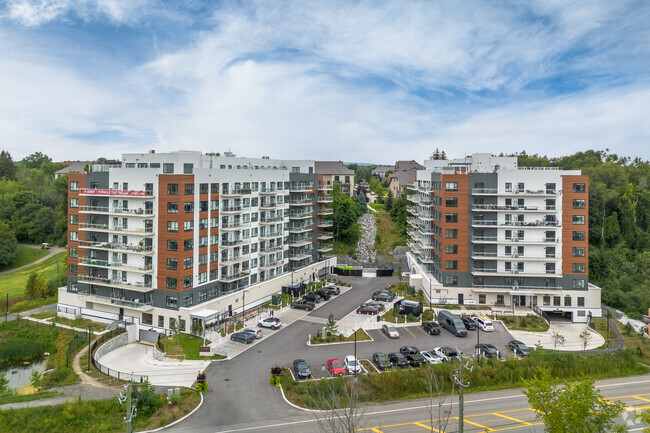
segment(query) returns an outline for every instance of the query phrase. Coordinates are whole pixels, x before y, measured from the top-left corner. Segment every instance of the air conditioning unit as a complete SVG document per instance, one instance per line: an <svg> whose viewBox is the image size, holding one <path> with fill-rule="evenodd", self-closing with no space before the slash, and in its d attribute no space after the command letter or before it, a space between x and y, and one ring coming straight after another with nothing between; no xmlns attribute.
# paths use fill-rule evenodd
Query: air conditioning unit
<svg viewBox="0 0 650 433"><path fill-rule="evenodd" d="M518 274L519 272L519 270L518 269L514 269L513 272L514 274Z"/></svg>

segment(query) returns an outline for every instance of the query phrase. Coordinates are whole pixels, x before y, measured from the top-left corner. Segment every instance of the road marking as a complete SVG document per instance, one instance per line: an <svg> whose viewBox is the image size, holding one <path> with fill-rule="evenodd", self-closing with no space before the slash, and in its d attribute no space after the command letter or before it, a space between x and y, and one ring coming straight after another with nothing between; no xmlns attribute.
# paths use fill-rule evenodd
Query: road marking
<svg viewBox="0 0 650 433"><path fill-rule="evenodd" d="M423 330L421 326L418 326L417 329L418 329L426 335L428 335L428 333Z"/></svg>
<svg viewBox="0 0 650 433"><path fill-rule="evenodd" d="M409 331L407 327L403 327L405 328L401 328L405 330L415 338L417 338L415 334L414 334L410 331Z"/></svg>
<svg viewBox="0 0 650 433"><path fill-rule="evenodd" d="M494 431L494 429L468 420L465 417L463 420L464 422L478 427L483 429L487 431ZM483 414L481 415L485 415L487 414ZM491 412L490 414L492 414ZM472 416L474 416L473 414Z"/></svg>
<svg viewBox="0 0 650 433"><path fill-rule="evenodd" d="M650 399L643 398L637 395L633 396L630 397L632 397L643 401L650 402Z"/></svg>
<svg viewBox="0 0 650 433"><path fill-rule="evenodd" d="M382 431L378 429L373 427L374 428L369 428L369 430L377 433L383 433Z"/></svg>
<svg viewBox="0 0 650 433"><path fill-rule="evenodd" d="M445 432L434 428L422 423L418 422L413 422L412 424L428 429L431 431L439 433L445 433Z"/></svg>
<svg viewBox="0 0 650 433"><path fill-rule="evenodd" d="M381 336L383 336L386 340L390 340L389 339L384 333L385 332L379 331L378 331Z"/></svg>
<svg viewBox="0 0 650 433"><path fill-rule="evenodd" d="M498 413L494 412L493 415L518 422L527 425L532 425L532 423L528 422L504 415L502 413Z"/></svg>

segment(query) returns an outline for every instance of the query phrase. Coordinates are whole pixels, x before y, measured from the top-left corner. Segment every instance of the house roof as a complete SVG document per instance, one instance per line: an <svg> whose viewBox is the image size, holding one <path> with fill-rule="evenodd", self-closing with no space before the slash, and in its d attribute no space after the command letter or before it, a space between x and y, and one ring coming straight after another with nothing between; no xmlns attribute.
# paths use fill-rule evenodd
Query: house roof
<svg viewBox="0 0 650 433"><path fill-rule="evenodd" d="M413 183L416 179L416 170L399 170L394 172L390 179L389 183L398 182L399 186L403 187L410 183Z"/></svg>
<svg viewBox="0 0 650 433"><path fill-rule="evenodd" d="M335 175L354 175L354 171L349 169L345 167L342 161L315 161L315 169L316 173L320 174Z"/></svg>
<svg viewBox="0 0 650 433"><path fill-rule="evenodd" d="M423 170L424 166L420 164L413 160L409 160L411 161L397 161L395 164L395 170Z"/></svg>
<svg viewBox="0 0 650 433"><path fill-rule="evenodd" d="M387 171L392 170L393 170L394 172L395 168L394 166L386 165L381 165L372 170L372 174L386 173Z"/></svg>
<svg viewBox="0 0 650 433"><path fill-rule="evenodd" d="M74 161L67 166L55 172L55 175L60 175L69 173L74 171L75 172L83 172L87 164L92 164L92 161Z"/></svg>

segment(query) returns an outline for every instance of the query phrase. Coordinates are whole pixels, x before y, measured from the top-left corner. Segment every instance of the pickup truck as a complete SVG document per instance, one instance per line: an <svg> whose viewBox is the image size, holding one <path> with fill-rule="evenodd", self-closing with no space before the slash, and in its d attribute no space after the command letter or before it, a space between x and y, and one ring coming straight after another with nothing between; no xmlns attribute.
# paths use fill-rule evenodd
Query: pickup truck
<svg viewBox="0 0 650 433"><path fill-rule="evenodd" d="M313 310L315 308L315 304L311 302L301 299L302 300L298 300L291 303L290 306L293 309L303 309L309 311Z"/></svg>

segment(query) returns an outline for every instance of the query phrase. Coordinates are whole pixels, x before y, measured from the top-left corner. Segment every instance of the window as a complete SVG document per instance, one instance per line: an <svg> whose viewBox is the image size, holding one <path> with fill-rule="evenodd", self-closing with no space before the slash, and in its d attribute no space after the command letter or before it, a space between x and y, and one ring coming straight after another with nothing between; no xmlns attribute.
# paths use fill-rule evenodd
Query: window
<svg viewBox="0 0 650 433"><path fill-rule="evenodd" d="M177 308L178 304L178 298L173 296L166 296L166 306L172 308ZM176 286L176 279L172 279L174 284L174 289ZM168 282L168 288L169 286L169 280L172 278L167 278ZM170 324L172 319L170 317Z"/></svg>
<svg viewBox="0 0 650 433"><path fill-rule="evenodd" d="M68 257L71 258L77 258L78 256L78 250L75 248L69 248L68 253Z"/></svg>
<svg viewBox="0 0 650 433"><path fill-rule="evenodd" d="M571 296L567 295L565 295L564 302L564 306L566 307L570 307L571 305Z"/></svg>
<svg viewBox="0 0 650 433"><path fill-rule="evenodd" d="M445 261L445 269L448 270L457 270L458 268L458 261L454 260L447 260L449 261Z"/></svg>
<svg viewBox="0 0 650 433"><path fill-rule="evenodd" d="M449 276L445 276L445 285L458 285L458 277L456 276L447 275Z"/></svg>
<svg viewBox="0 0 650 433"><path fill-rule="evenodd" d="M152 325L153 323L153 315L149 313L143 313L142 316L142 323L148 325Z"/></svg>
<svg viewBox="0 0 650 433"><path fill-rule="evenodd" d="M207 300L207 290L204 289L204 290L199 291L198 296L198 302L200 303Z"/></svg>
<svg viewBox="0 0 650 433"><path fill-rule="evenodd" d="M194 227L194 221L184 221L184 231L192 231Z"/></svg>
<svg viewBox="0 0 650 433"><path fill-rule="evenodd" d="M217 183L212 183L211 182L210 187L211 194L218 194L219 192L219 184Z"/></svg>
<svg viewBox="0 0 650 433"><path fill-rule="evenodd" d="M177 279L172 277L167 277L166 280L166 288L171 289L176 289L177 287Z"/></svg>
<svg viewBox="0 0 650 433"><path fill-rule="evenodd" d="M178 195L178 184L171 184L171 183L167 185L168 193L168 195Z"/></svg>
<svg viewBox="0 0 650 433"><path fill-rule="evenodd" d="M573 273L584 273L585 271L585 264L583 263L573 263L572 265L572 269Z"/></svg>
<svg viewBox="0 0 650 433"><path fill-rule="evenodd" d="M543 306L550 306L550 295L544 295L543 298Z"/></svg>
<svg viewBox="0 0 650 433"><path fill-rule="evenodd" d="M191 163L184 163L183 168L184 175L185 174L192 174L193 172L193 164Z"/></svg>
<svg viewBox="0 0 650 433"><path fill-rule="evenodd" d="M576 193L582 193L586 192L586 187L585 183L574 183L573 186L573 192Z"/></svg>
<svg viewBox="0 0 650 433"><path fill-rule="evenodd" d="M573 202L573 208L576 209L585 209L586 207L586 200L582 199L574 199Z"/></svg>
<svg viewBox="0 0 650 433"><path fill-rule="evenodd" d="M166 268L169 270L177 270L177 260L168 258L166 262L167 262Z"/></svg>
<svg viewBox="0 0 650 433"><path fill-rule="evenodd" d="M178 212L178 203L172 202L168 202L167 205L167 210L169 214L177 214Z"/></svg>
<svg viewBox="0 0 650 433"><path fill-rule="evenodd" d="M194 193L194 184L190 183L191 184L186 184L184 185L185 191L185 195L193 195Z"/></svg>
<svg viewBox="0 0 650 433"><path fill-rule="evenodd" d="M458 182L446 182L445 187L446 191L457 191L458 189Z"/></svg>
<svg viewBox="0 0 650 433"><path fill-rule="evenodd" d="M207 272L201 272L203 273L199 273L198 278L198 283L201 284L207 282Z"/></svg>
<svg viewBox="0 0 650 433"><path fill-rule="evenodd" d="M211 252L210 255L210 261L211 263L218 262L218 252Z"/></svg>
<svg viewBox="0 0 650 433"><path fill-rule="evenodd" d="M178 249L178 241L176 240L167 240L167 250L170 251L177 251Z"/></svg>
<svg viewBox="0 0 650 433"><path fill-rule="evenodd" d="M183 295L183 307L190 307L193 303L193 294ZM182 326L182 323L181 324Z"/></svg>
<svg viewBox="0 0 650 433"><path fill-rule="evenodd" d="M206 236L202 236L200 237L199 238L199 247L207 247L208 245L208 237Z"/></svg>
<svg viewBox="0 0 650 433"><path fill-rule="evenodd" d="M572 282L572 288L575 289L584 289L586 286L586 280L582 279L573 279Z"/></svg>
<svg viewBox="0 0 650 433"><path fill-rule="evenodd" d="M186 288L191 287L193 283L193 281L192 276L185 276L183 280L183 287Z"/></svg>
<svg viewBox="0 0 650 433"><path fill-rule="evenodd" d="M484 294L479 294L479 304L486 304L486 295Z"/></svg>
<svg viewBox="0 0 650 433"><path fill-rule="evenodd" d="M78 233L73 231L71 231L69 235L70 241L78 241Z"/></svg>
<svg viewBox="0 0 650 433"><path fill-rule="evenodd" d="M553 305L558 307L561 306L561 297L559 296L554 296L553 299Z"/></svg>
<svg viewBox="0 0 650 433"><path fill-rule="evenodd" d="M583 231L574 231L572 236L574 241L584 241L585 239L585 232Z"/></svg>
<svg viewBox="0 0 650 433"><path fill-rule="evenodd" d="M199 230L206 229L208 228L208 219L206 218L199 220Z"/></svg>
<svg viewBox="0 0 650 433"><path fill-rule="evenodd" d="M580 307L584 307L585 305L585 298L583 297L578 297L577 300L577 306Z"/></svg>
<svg viewBox="0 0 650 433"><path fill-rule="evenodd" d="M456 229L446 229L446 238L449 239L454 239L458 238L458 230Z"/></svg>
<svg viewBox="0 0 650 433"><path fill-rule="evenodd" d="M573 257L585 257L585 248L583 247L573 247L572 249L573 253Z"/></svg>
<svg viewBox="0 0 650 433"><path fill-rule="evenodd" d="M73 264L69 265L69 274L72 275L77 275L78 269L77 265L71 265Z"/></svg>
<svg viewBox="0 0 650 433"><path fill-rule="evenodd" d="M573 215L573 224L576 225L584 225L585 223L585 216L583 215Z"/></svg>
<svg viewBox="0 0 650 433"><path fill-rule="evenodd" d="M194 202L185 202L184 205L184 212L187 213L193 213L194 211Z"/></svg>
<svg viewBox="0 0 650 433"><path fill-rule="evenodd" d="M505 184L505 191L508 192L512 192L512 183L508 182L506 183Z"/></svg>
<svg viewBox="0 0 650 433"><path fill-rule="evenodd" d="M519 183L518 184L517 191L519 192L523 192L525 189L525 184L521 182Z"/></svg>
<svg viewBox="0 0 650 433"><path fill-rule="evenodd" d="M446 245L445 248L445 252L448 254L457 254L458 252L458 245Z"/></svg>
<svg viewBox="0 0 650 433"><path fill-rule="evenodd" d="M164 316L158 316L158 326L160 327L164 327Z"/></svg>
<svg viewBox="0 0 650 433"><path fill-rule="evenodd" d="M448 197L445 199L445 203L446 207L458 207L458 198Z"/></svg>
<svg viewBox="0 0 650 433"><path fill-rule="evenodd" d="M77 225L78 223L78 215L72 214L70 216L70 224L73 225Z"/></svg>
<svg viewBox="0 0 650 433"><path fill-rule="evenodd" d="M458 214L451 213L453 214L446 214L445 217L445 222L448 223L457 223L458 221Z"/></svg>
<svg viewBox="0 0 650 433"><path fill-rule="evenodd" d="M497 297L497 302L495 303L500 304L504 304L504 295L500 294L498 294Z"/></svg>
<svg viewBox="0 0 650 433"><path fill-rule="evenodd" d="M193 248L193 239L185 239L184 242L184 250L192 250Z"/></svg>
<svg viewBox="0 0 650 433"><path fill-rule="evenodd" d="M219 226L219 223L218 218L210 218L210 226L211 228L215 228Z"/></svg>
<svg viewBox="0 0 650 433"><path fill-rule="evenodd" d="M71 198L70 201L70 208L78 208L78 199L76 198Z"/></svg>
<svg viewBox="0 0 650 433"><path fill-rule="evenodd" d="M188 269L193 267L193 258L191 257L190 258L186 258L183 260L184 268L184 269Z"/></svg>
<svg viewBox="0 0 650 433"><path fill-rule="evenodd" d="M176 221L168 221L167 224L167 231L170 232L178 232L178 222Z"/></svg>
<svg viewBox="0 0 650 433"><path fill-rule="evenodd" d="M207 253L205 253L200 255L199 254L198 260L198 264L201 265L206 265L207 263L208 256Z"/></svg>
<svg viewBox="0 0 650 433"><path fill-rule="evenodd" d="M71 181L70 184L70 191L78 191L79 187L79 182L77 181Z"/></svg>
<svg viewBox="0 0 650 433"><path fill-rule="evenodd" d="M216 269L212 269L211 271L210 269L209 277L210 281L216 280L218 277L218 270ZM212 298L216 297L216 292L215 295L214 296L210 296L210 298ZM210 289L211 291L214 290L216 291L216 288L212 289Z"/></svg>
<svg viewBox="0 0 650 433"><path fill-rule="evenodd" d="M209 191L208 184L209 183L200 183L199 189L199 193L202 194L208 194L208 189Z"/></svg>

